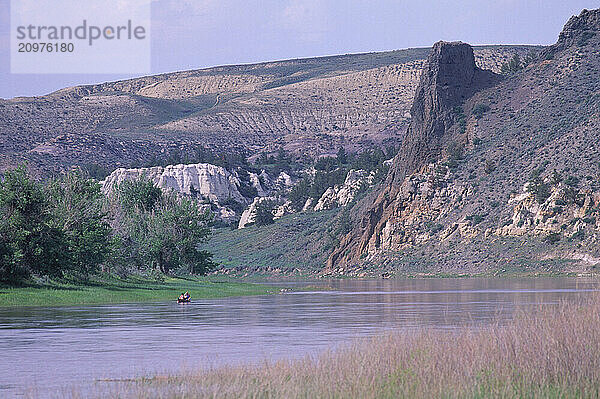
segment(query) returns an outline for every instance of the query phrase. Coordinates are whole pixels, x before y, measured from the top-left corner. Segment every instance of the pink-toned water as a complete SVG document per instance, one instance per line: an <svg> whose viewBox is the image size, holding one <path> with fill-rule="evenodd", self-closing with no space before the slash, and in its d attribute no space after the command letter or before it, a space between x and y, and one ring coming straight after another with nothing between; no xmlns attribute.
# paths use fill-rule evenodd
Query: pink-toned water
<svg viewBox="0 0 600 399"><path fill-rule="evenodd" d="M0 308L0 397L60 397L70 386L85 390L97 384L115 384L103 380L131 378L158 373L174 373L211 365L257 362L267 359L295 358L314 353L357 338L380 334L390 330L429 327L448 329L464 326L475 328L494 322L509 320L516 308L534 309L541 304L554 304L561 300L576 300L598 290L597 280L577 278L528 278L524 279L419 279L367 281L355 280L321 281L309 284L329 287L322 291L285 293L281 295L205 300L196 300L184 306L173 302L119 305L22 308ZM307 283L277 283L284 286L301 286Z"/></svg>

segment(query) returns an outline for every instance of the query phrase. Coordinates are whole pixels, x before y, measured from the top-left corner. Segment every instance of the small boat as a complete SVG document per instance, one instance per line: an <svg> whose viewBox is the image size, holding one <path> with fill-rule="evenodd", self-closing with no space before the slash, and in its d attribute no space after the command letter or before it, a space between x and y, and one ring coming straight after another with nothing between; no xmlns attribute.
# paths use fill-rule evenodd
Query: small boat
<svg viewBox="0 0 600 399"><path fill-rule="evenodd" d="M191 301L191 300L189 297L188 299L184 299L178 298L177 301L177 303L190 303Z"/></svg>

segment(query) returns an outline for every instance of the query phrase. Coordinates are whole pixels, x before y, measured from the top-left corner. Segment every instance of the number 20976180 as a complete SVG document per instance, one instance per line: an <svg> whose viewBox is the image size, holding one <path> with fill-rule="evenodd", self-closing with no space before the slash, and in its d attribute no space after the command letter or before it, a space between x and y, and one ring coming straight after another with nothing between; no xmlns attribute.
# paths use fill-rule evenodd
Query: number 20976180
<svg viewBox="0 0 600 399"><path fill-rule="evenodd" d="M18 52L21 53L25 52L28 53L33 52L35 53L40 52L45 52L50 53L54 52L59 53L72 53L74 50L74 43L48 43L44 42L36 43L37 42L31 43L18 43Z"/></svg>

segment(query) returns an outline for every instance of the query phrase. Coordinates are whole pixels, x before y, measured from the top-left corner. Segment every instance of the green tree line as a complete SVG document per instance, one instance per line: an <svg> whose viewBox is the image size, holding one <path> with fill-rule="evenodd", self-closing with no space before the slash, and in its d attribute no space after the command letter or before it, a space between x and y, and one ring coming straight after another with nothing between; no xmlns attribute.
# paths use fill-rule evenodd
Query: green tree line
<svg viewBox="0 0 600 399"><path fill-rule="evenodd" d="M201 211L194 201L178 197L173 193L163 191L146 178L123 182L108 197L103 194L98 183L83 177L79 172L71 172L65 176L41 183L31 178L23 166L5 173L0 185L0 281L18 283L33 276L86 278L102 269L122 275L133 273L186 273L203 274L214 268L210 253L198 249L198 245L209 238L211 214Z"/></svg>
<svg viewBox="0 0 600 399"><path fill-rule="evenodd" d="M392 158L396 154L396 150L393 146L385 150L379 149L368 150L358 153L348 154L342 146L335 157L322 157L315 160L313 164L314 169L314 173L305 175L292 189L288 195L293 207L297 210L300 210L308 199L318 200L328 188L343 183L349 170L364 170L368 172L375 172L373 184L379 183L387 175L388 167L383 163L387 160Z"/></svg>

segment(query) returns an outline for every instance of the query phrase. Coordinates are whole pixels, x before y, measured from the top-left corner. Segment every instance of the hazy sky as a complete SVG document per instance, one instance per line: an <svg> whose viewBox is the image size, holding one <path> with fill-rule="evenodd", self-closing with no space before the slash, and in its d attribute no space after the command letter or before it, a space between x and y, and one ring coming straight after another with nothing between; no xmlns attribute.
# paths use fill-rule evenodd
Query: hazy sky
<svg viewBox="0 0 600 399"><path fill-rule="evenodd" d="M369 0L362 1L345 0L152 0L152 73L157 73L221 65L337 54L378 51L429 46L439 40L460 40L473 44L550 44L555 42L562 27L568 18L584 9L600 8L600 0ZM15 96L44 94L63 87L125 78L131 76L119 75L22 75L10 74L9 46L10 0L0 0L0 98L10 98Z"/></svg>

